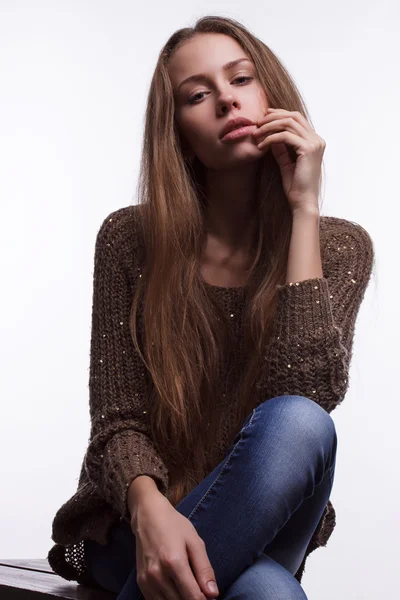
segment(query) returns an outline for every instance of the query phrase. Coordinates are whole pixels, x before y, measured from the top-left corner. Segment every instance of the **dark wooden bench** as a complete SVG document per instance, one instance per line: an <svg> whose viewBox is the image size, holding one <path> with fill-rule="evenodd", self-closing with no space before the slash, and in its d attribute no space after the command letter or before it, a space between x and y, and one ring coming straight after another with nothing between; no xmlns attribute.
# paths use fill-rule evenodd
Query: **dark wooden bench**
<svg viewBox="0 0 400 600"><path fill-rule="evenodd" d="M118 596L113 593L80 585L76 582L70 582L62 578L53 572L46 559L26 559L0 560L0 600L39 600L61 598L76 600L114 600Z"/></svg>

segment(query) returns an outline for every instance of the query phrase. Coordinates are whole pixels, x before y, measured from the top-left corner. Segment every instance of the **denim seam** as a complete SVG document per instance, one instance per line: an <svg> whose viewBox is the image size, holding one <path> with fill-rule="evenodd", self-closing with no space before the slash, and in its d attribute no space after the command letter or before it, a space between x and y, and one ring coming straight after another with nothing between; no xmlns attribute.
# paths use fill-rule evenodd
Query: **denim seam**
<svg viewBox="0 0 400 600"><path fill-rule="evenodd" d="M250 419L248 424L244 427L241 430L239 439L234 446L221 471L217 478L215 479L193 509L188 517L189 520L200 506L208 495L211 490L216 483L221 477L224 472L226 467L230 462L232 457L243 438L243 434L246 429L251 425L255 415L256 408L254 408Z"/></svg>
<svg viewBox="0 0 400 600"><path fill-rule="evenodd" d="M331 489L333 486L333 480L332 475L334 466L331 466L329 469L325 470L324 474L320 482L319 483L314 485L314 489L311 495L304 498L302 502L309 499L313 497L316 492L316 489L320 487L324 482L325 479L329 472L330 484L331 482ZM302 503L301 503L298 508L300 508L300 507Z"/></svg>
<svg viewBox="0 0 400 600"><path fill-rule="evenodd" d="M329 471L331 487L333 488L334 480L335 468L335 464L334 464L327 470Z"/></svg>

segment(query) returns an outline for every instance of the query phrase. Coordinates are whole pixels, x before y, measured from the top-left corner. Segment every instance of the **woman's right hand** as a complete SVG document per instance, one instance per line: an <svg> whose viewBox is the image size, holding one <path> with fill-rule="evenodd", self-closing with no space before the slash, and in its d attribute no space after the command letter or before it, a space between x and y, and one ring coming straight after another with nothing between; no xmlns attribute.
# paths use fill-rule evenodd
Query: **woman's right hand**
<svg viewBox="0 0 400 600"><path fill-rule="evenodd" d="M136 552L137 582L146 600L166 599L171 600L201 600L218 597L219 591L213 592L208 589L207 583L212 580L215 584L215 574L207 555L205 544L190 521L176 510L164 495L160 494L141 504L137 508L133 530L136 540Z"/></svg>

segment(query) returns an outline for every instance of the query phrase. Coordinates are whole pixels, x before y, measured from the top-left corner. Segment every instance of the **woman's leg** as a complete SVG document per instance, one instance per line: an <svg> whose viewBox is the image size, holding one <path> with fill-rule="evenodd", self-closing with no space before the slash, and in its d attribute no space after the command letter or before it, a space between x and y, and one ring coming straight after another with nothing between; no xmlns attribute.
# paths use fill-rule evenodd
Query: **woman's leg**
<svg viewBox="0 0 400 600"><path fill-rule="evenodd" d="M280 564L264 554L260 554L262 555L238 577L228 589L223 597L224 600L307 600L306 594L298 581Z"/></svg>
<svg viewBox="0 0 400 600"><path fill-rule="evenodd" d="M327 470L321 483L315 487L313 495L305 499L269 544L264 548L263 552L283 566L293 575L298 571L303 559L312 534L316 529L328 500L333 486L336 457L336 448L335 451L335 456L332 468Z"/></svg>
<svg viewBox="0 0 400 600"><path fill-rule="evenodd" d="M266 552L292 576L303 559L304 553L329 498L333 480L337 441L334 423L328 413L312 400L301 396L279 396L263 402L249 415L224 459L200 484L177 505L176 509L190 520L205 543L209 559L214 569L221 596L232 586L234 582ZM92 542L88 545L90 569L99 583L111 591L120 592L117 600L135 600L143 597L136 581L134 537L127 523L121 522L117 528L120 537L121 551L115 537L105 547ZM121 553L129 552L125 566L121 567Z"/></svg>
<svg viewBox="0 0 400 600"><path fill-rule="evenodd" d="M233 583L220 598L225 600L307 600L307 596L298 581L280 564L264 554L261 554L250 567L244 570ZM136 570L132 569L128 577L122 590L116 600L136 600L143 599L141 592L137 592L136 574Z"/></svg>
<svg viewBox="0 0 400 600"><path fill-rule="evenodd" d="M121 521L119 519L111 529L109 541L105 546L92 540L85 540L84 544L85 560L90 573L97 583L107 590L114 593L119 594L132 572L136 577L136 539L129 525L126 521ZM137 593L136 597L131 595L130 600L135 600L144 597L140 594L140 590L137 586Z"/></svg>

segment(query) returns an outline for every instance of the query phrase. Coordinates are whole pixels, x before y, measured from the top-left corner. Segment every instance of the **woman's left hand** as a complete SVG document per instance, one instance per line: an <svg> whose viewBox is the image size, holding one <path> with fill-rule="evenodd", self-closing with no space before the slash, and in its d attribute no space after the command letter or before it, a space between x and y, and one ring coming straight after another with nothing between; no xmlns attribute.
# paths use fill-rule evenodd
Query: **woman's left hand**
<svg viewBox="0 0 400 600"><path fill-rule="evenodd" d="M288 111L284 109L268 109L266 115L256 123L258 127L252 134L257 141L259 150L263 150L271 145L271 150L279 166L281 173L283 188L292 210L303 209L319 212L318 200L319 192L319 184L321 173L321 165L326 143L315 131L305 117L297 111ZM297 155L293 161L287 147L292 146L291 151Z"/></svg>

